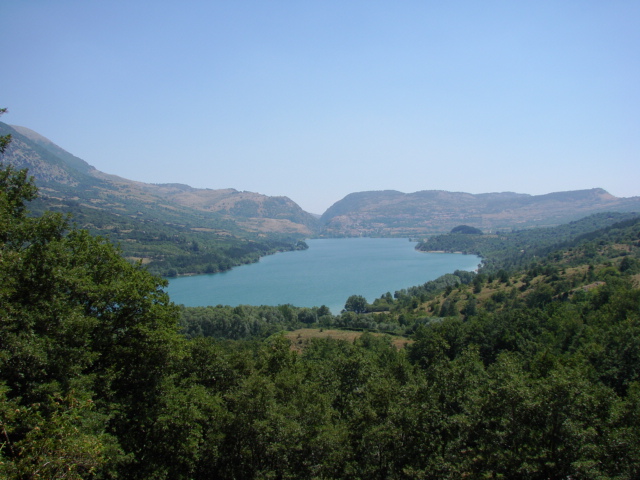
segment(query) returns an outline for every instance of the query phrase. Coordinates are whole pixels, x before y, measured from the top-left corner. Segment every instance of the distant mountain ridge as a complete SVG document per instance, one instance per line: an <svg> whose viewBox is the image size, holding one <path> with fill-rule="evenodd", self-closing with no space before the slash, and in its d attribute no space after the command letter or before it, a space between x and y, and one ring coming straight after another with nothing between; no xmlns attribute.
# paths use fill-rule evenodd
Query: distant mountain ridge
<svg viewBox="0 0 640 480"><path fill-rule="evenodd" d="M618 198L599 188L594 189L535 195L520 194L511 192L476 194L431 190L407 193L390 190L353 193L348 195L328 209L320 219L322 236L417 236L448 232L457 225L465 224L486 231L556 225L574 220L596 213L608 211L631 212L640 210L640 197Z"/></svg>
<svg viewBox="0 0 640 480"><path fill-rule="evenodd" d="M12 134L13 139L2 160L21 168L27 168L34 177L48 208L54 205L63 210L69 206L108 211L114 214L174 225L198 231L207 231L222 235L292 235L300 237L385 236L417 237L448 232L461 223L487 231L557 225L605 211L640 212L640 197L618 198L600 188L535 195L508 192L475 194L437 190L429 190L407 193L391 190L351 193L331 206L321 217L306 212L286 196L273 197L234 189L200 189L177 183L153 184L134 181L102 172L28 128L0 123L0 135Z"/></svg>

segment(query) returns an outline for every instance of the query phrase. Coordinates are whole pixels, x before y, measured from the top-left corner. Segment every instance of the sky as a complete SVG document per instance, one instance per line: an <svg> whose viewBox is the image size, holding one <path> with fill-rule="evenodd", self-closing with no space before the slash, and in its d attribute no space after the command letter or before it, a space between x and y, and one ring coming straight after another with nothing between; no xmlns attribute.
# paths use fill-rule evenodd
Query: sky
<svg viewBox="0 0 640 480"><path fill-rule="evenodd" d="M640 196L640 3L636 0L434 1L323 0L143 1L32 0L0 3L0 47L3 51L0 78L0 106L9 108L1 121L30 128L104 172L147 183L183 183L199 188L228 188L289 197L310 213L321 213L349 193L373 190L442 190L475 193L510 191L534 195L599 187L619 197Z"/></svg>

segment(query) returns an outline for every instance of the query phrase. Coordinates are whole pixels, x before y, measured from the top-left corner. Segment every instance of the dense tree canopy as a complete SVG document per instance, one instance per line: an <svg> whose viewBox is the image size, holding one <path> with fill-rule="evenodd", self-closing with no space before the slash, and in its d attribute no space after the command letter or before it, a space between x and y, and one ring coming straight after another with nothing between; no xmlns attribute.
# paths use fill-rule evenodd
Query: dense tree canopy
<svg viewBox="0 0 640 480"><path fill-rule="evenodd" d="M483 232L479 229L478 228L466 225L460 225L453 228L450 233L453 234L465 234L482 235Z"/></svg>
<svg viewBox="0 0 640 480"><path fill-rule="evenodd" d="M347 300L345 304L345 308L344 308L347 312L362 313L367 312L367 303L366 298L360 295L351 295Z"/></svg>
<svg viewBox="0 0 640 480"><path fill-rule="evenodd" d="M106 465L114 469L124 461L133 465L129 458L147 443L147 432L171 361L178 355L177 312L162 289L164 282L123 259L112 245L83 231L71 228L67 220L57 213L31 217L27 215L26 202L36 197L36 188L25 172L1 165L0 173L0 394L3 398L1 458L0 469L6 476L18 478L62 478L60 471L79 478L89 477Z"/></svg>

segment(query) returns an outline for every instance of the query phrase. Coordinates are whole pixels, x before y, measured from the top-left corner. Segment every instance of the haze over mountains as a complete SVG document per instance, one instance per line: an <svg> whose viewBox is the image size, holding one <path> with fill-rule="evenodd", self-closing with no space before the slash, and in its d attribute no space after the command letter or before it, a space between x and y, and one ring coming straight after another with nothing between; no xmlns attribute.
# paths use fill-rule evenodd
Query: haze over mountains
<svg viewBox="0 0 640 480"><path fill-rule="evenodd" d="M465 224L489 231L500 229L517 229L535 226L555 225L604 211L640 211L640 197L618 198L599 188L534 196L510 192L478 194L440 191L425 191L406 193L391 190L353 193L338 201L319 218L304 211L288 197L274 197L231 189L197 189L183 184L151 184L134 181L101 172L58 146L48 139L25 127L10 126L0 122L0 135L11 134L13 139L2 160L21 168L27 168L35 178L45 207L93 209L144 220L171 223L194 230L209 231L222 235L237 233L260 235L287 234L301 237L318 236L403 236L416 237L445 232L458 225Z"/></svg>

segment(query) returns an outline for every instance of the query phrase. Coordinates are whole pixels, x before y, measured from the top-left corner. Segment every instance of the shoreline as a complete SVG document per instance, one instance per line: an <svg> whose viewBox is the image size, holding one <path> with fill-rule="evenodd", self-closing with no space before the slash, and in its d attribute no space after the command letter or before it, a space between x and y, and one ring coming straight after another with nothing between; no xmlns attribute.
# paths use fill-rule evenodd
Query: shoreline
<svg viewBox="0 0 640 480"><path fill-rule="evenodd" d="M460 251L455 251L437 250L417 250L426 253L434 253L453 254L471 255L475 255L477 256L479 255L473 254L471 254Z"/></svg>

